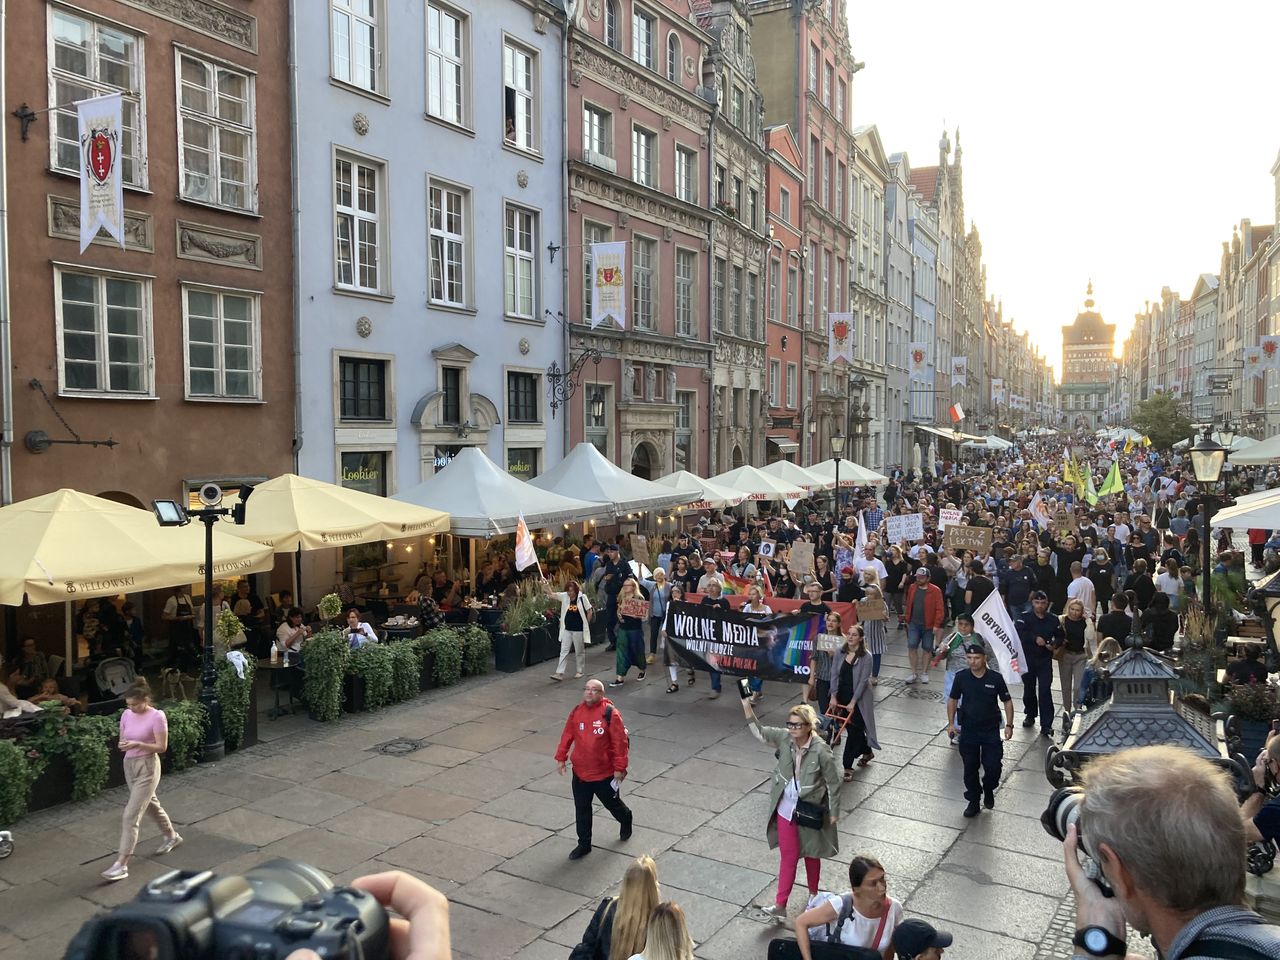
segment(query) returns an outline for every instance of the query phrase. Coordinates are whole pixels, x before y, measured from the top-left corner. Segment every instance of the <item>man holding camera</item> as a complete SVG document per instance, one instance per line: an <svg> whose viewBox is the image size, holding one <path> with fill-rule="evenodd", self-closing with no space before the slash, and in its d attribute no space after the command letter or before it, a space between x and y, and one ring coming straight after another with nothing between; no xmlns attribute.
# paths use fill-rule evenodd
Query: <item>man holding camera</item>
<svg viewBox="0 0 1280 960"><path fill-rule="evenodd" d="M1084 768L1078 820L1066 828L1064 840L1065 867L1077 904L1076 958L1126 957L1127 923L1151 938L1164 960L1204 960L1210 958L1257 960L1280 957L1280 927L1265 923L1258 914L1244 907L1246 831L1228 773L1183 748L1163 745L1132 749L1094 759ZM1080 847L1093 859L1114 896L1106 897L1099 884L1088 878L1077 854Z"/></svg>
<svg viewBox="0 0 1280 960"><path fill-rule="evenodd" d="M1240 809L1247 842L1280 842L1280 797L1268 799L1268 781L1275 782L1280 778L1280 735L1273 731L1268 737L1266 745L1259 754L1252 771L1255 786L1252 794L1245 800Z"/></svg>

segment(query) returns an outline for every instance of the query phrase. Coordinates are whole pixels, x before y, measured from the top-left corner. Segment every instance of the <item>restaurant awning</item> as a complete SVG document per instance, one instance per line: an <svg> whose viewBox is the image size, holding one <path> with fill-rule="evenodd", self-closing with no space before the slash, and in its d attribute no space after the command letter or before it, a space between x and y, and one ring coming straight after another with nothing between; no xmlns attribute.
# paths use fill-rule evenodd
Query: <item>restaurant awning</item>
<svg viewBox="0 0 1280 960"><path fill-rule="evenodd" d="M974 441L982 441L986 439L982 436L959 433L949 430L921 424L914 424L915 429L921 431L934 435L947 440Z"/></svg>
<svg viewBox="0 0 1280 960"><path fill-rule="evenodd" d="M1230 455L1229 459L1231 463L1239 465L1256 465L1269 464L1280 460L1280 435L1276 435L1239 451L1233 451Z"/></svg>
<svg viewBox="0 0 1280 960"><path fill-rule="evenodd" d="M810 490L825 490L834 487L834 479L821 476L812 471L785 460L779 460L760 468L761 472L776 477L785 483L799 484Z"/></svg>
<svg viewBox="0 0 1280 960"><path fill-rule="evenodd" d="M1211 527L1216 528L1224 527L1273 529L1280 528L1280 489L1270 489L1238 498L1236 503L1217 512L1211 520Z"/></svg>
<svg viewBox="0 0 1280 960"><path fill-rule="evenodd" d="M713 482L739 490L753 500L796 500L805 499L808 495L808 490L800 484L787 482L764 472L753 466L746 465L709 478Z"/></svg>
<svg viewBox="0 0 1280 960"><path fill-rule="evenodd" d="M889 478L886 476L862 466L853 461L842 458L839 462L839 482L841 488L856 486L879 485L887 483ZM830 459L807 468L810 473L830 479L833 485L835 481L835 459Z"/></svg>

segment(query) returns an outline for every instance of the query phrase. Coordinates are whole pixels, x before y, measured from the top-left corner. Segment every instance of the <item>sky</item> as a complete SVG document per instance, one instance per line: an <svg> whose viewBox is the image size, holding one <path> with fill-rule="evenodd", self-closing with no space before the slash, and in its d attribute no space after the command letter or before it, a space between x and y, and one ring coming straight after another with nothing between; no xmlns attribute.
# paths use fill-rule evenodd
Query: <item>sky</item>
<svg viewBox="0 0 1280 960"><path fill-rule="evenodd" d="M1027 332L1055 367L1061 366L1061 330L1082 308L1087 282L1093 281L1097 311L1117 327L1118 345L1147 300L1157 301L1164 285L1188 299L1201 272L1218 273L1223 244L1243 217L1260 226L1274 221L1274 188L1270 170L1280 152L1280 111L1267 49L1280 33L1280 3L1275 0L1166 0L1081 0L1069 5L989 0L903 0L894 4L847 0L854 58L867 66L854 77L853 125L877 125L887 153L906 152L913 166L936 165L944 122L955 147L957 126L963 151L965 214L981 233L989 294L1003 300L1005 317Z"/></svg>

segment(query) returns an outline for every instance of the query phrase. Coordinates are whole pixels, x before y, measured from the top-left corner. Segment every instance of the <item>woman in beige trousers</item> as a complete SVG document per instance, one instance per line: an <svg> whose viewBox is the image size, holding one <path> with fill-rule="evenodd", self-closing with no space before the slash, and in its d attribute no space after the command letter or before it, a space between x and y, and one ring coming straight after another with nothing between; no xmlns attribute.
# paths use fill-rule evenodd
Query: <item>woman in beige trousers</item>
<svg viewBox="0 0 1280 960"><path fill-rule="evenodd" d="M166 854L183 841L155 795L161 776L160 756L168 749L167 716L152 705L150 689L145 679L139 679L125 693L126 709L121 716L118 747L124 754L124 773L130 792L123 816L121 837L116 861L102 875L108 882L128 878L128 863L137 844L140 823L144 813L149 813L161 828L164 838L156 853L160 855Z"/></svg>

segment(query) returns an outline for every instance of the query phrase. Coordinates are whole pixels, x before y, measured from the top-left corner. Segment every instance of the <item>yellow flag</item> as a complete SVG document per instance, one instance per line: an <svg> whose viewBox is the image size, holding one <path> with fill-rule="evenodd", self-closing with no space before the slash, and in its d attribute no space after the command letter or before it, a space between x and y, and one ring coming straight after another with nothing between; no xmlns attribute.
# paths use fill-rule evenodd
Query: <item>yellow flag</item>
<svg viewBox="0 0 1280 960"><path fill-rule="evenodd" d="M1128 454L1132 452L1134 446L1134 442L1132 438L1128 438L1125 443L1123 450L1123 454Z"/></svg>
<svg viewBox="0 0 1280 960"><path fill-rule="evenodd" d="M1151 447L1152 443L1149 438L1149 437L1144 435L1141 441L1144 447Z"/></svg>

